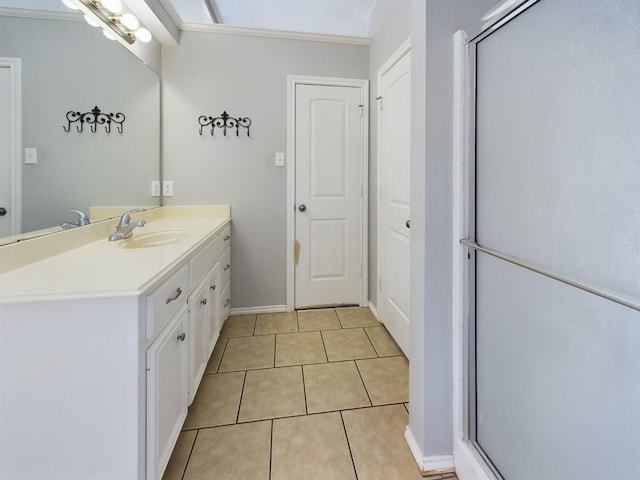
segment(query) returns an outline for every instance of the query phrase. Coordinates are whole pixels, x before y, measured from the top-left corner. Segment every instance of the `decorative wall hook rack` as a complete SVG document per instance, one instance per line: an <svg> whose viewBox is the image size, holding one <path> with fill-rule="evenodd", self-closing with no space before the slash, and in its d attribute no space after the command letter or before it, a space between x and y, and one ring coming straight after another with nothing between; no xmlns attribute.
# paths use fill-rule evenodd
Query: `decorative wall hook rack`
<svg viewBox="0 0 640 480"><path fill-rule="evenodd" d="M239 118L230 117L225 110L219 117L215 117L203 115L198 118L200 126L199 134L203 135L203 128L209 126L211 127L210 133L213 137L215 128L222 128L225 136L227 135L227 129L231 129L235 128L236 132L236 136L239 136L239 131L240 127L246 128L247 136L250 136L250 132L249 128L251 124L250 118L246 117L237 117Z"/></svg>
<svg viewBox="0 0 640 480"><path fill-rule="evenodd" d="M68 123L67 127L63 126L64 132L69 132L71 128L71 124L78 122L76 126L78 133L82 133L84 128L85 123L90 125L90 129L92 133L96 132L98 124L103 125L107 134L111 133L111 125L112 123L116 124L118 133L123 134L123 124L125 120L125 115L122 113L102 113L98 106L95 106L91 111L83 113L72 111L67 112L66 116Z"/></svg>

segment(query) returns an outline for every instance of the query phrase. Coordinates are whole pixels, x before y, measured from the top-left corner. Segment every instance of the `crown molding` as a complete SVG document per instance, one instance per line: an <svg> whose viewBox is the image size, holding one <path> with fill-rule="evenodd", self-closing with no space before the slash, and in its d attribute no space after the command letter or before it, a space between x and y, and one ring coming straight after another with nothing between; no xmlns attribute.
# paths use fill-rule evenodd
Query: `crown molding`
<svg viewBox="0 0 640 480"><path fill-rule="evenodd" d="M82 21L83 18L81 14L72 11L64 12L29 9L10 8L6 7L0 7L0 16L17 17L38 19L68 21Z"/></svg>
<svg viewBox="0 0 640 480"><path fill-rule="evenodd" d="M181 31L201 32L247 36L273 38L296 40L310 41L326 43L334 43L352 45L369 46L372 38L366 37L345 36L339 35L323 34L264 29L215 24L204 24L183 22L180 26Z"/></svg>

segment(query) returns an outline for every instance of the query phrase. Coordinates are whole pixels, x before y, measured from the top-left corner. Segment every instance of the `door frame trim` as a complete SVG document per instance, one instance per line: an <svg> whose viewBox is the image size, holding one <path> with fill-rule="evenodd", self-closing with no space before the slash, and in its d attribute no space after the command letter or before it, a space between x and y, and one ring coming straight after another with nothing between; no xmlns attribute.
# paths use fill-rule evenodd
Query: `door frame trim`
<svg viewBox="0 0 640 480"><path fill-rule="evenodd" d="M376 107L376 164L377 184L376 205L377 213L376 217L377 225L376 240L377 244L376 267L376 287L377 309L379 313L378 319L384 323L382 303L380 277L381 279L381 269L385 261L384 255L387 252L382 252L380 245L382 245L381 239L385 233L383 230L382 213L382 202L380 193L381 183L381 178L383 178L383 166L381 160L383 157L381 153L382 139L382 128L380 118L380 110L381 103L378 101ZM377 71L377 91L376 95L377 99L382 98L382 77L392 69L407 53L411 52L411 37L408 37L401 45L383 64Z"/></svg>
<svg viewBox="0 0 640 480"><path fill-rule="evenodd" d="M367 306L368 302L368 213L369 143L369 81L365 79L358 79L331 77L294 75L287 75L287 82L287 196L287 242L286 246L287 276L287 300L286 305L287 311L295 311L295 258L294 254L295 242L295 129L296 89L297 85L341 86L360 88L361 96L361 104L364 105L362 119L363 123L362 176L362 200L361 205L362 227L362 254L361 297L360 306Z"/></svg>
<svg viewBox="0 0 640 480"><path fill-rule="evenodd" d="M22 221L22 158L21 154L22 148L22 94L21 90L22 80L21 58L7 57L0 57L0 67L9 69L10 73L11 83L10 91L11 96L10 105L11 129L10 139L11 177L11 203L9 207L11 212L11 236L21 232Z"/></svg>

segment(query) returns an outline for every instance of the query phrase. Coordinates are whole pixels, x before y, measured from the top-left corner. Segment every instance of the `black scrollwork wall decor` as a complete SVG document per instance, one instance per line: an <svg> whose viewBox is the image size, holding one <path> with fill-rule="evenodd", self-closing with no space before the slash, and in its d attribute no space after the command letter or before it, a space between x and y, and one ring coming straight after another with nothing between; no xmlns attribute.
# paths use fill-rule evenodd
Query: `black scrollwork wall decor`
<svg viewBox="0 0 640 480"><path fill-rule="evenodd" d="M215 128L222 128L225 136L227 135L227 129L231 129L235 128L236 132L236 136L239 136L239 129L241 127L246 129L247 136L250 136L250 132L249 128L251 124L250 118L246 117L237 117L239 118L230 117L225 110L219 117L215 117L203 115L198 118L200 126L199 132L202 136L204 127L210 126L210 133L213 137Z"/></svg>
<svg viewBox="0 0 640 480"><path fill-rule="evenodd" d="M112 123L116 125L118 133L123 134L123 124L125 120L125 115L122 113L102 113L98 106L95 106L91 111L83 113L75 111L71 111L67 112L66 117L68 123L67 127L63 126L64 132L70 132L72 123L76 123L77 133L83 133L85 123L89 125L92 133L96 133L97 125L103 125L107 134L111 133L111 129Z"/></svg>

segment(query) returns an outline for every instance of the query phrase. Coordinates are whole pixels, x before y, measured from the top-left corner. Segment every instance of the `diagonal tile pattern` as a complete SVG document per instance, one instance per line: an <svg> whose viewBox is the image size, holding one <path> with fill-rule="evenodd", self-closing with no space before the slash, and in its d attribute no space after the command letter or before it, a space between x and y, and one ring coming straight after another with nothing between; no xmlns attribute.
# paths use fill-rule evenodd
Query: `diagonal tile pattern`
<svg viewBox="0 0 640 480"><path fill-rule="evenodd" d="M405 427L408 423L408 362L390 335L367 308L332 308L284 313L232 316L225 323L162 480L258 479L271 480L307 479L366 480L384 479L388 480L422 478L404 438Z"/></svg>

